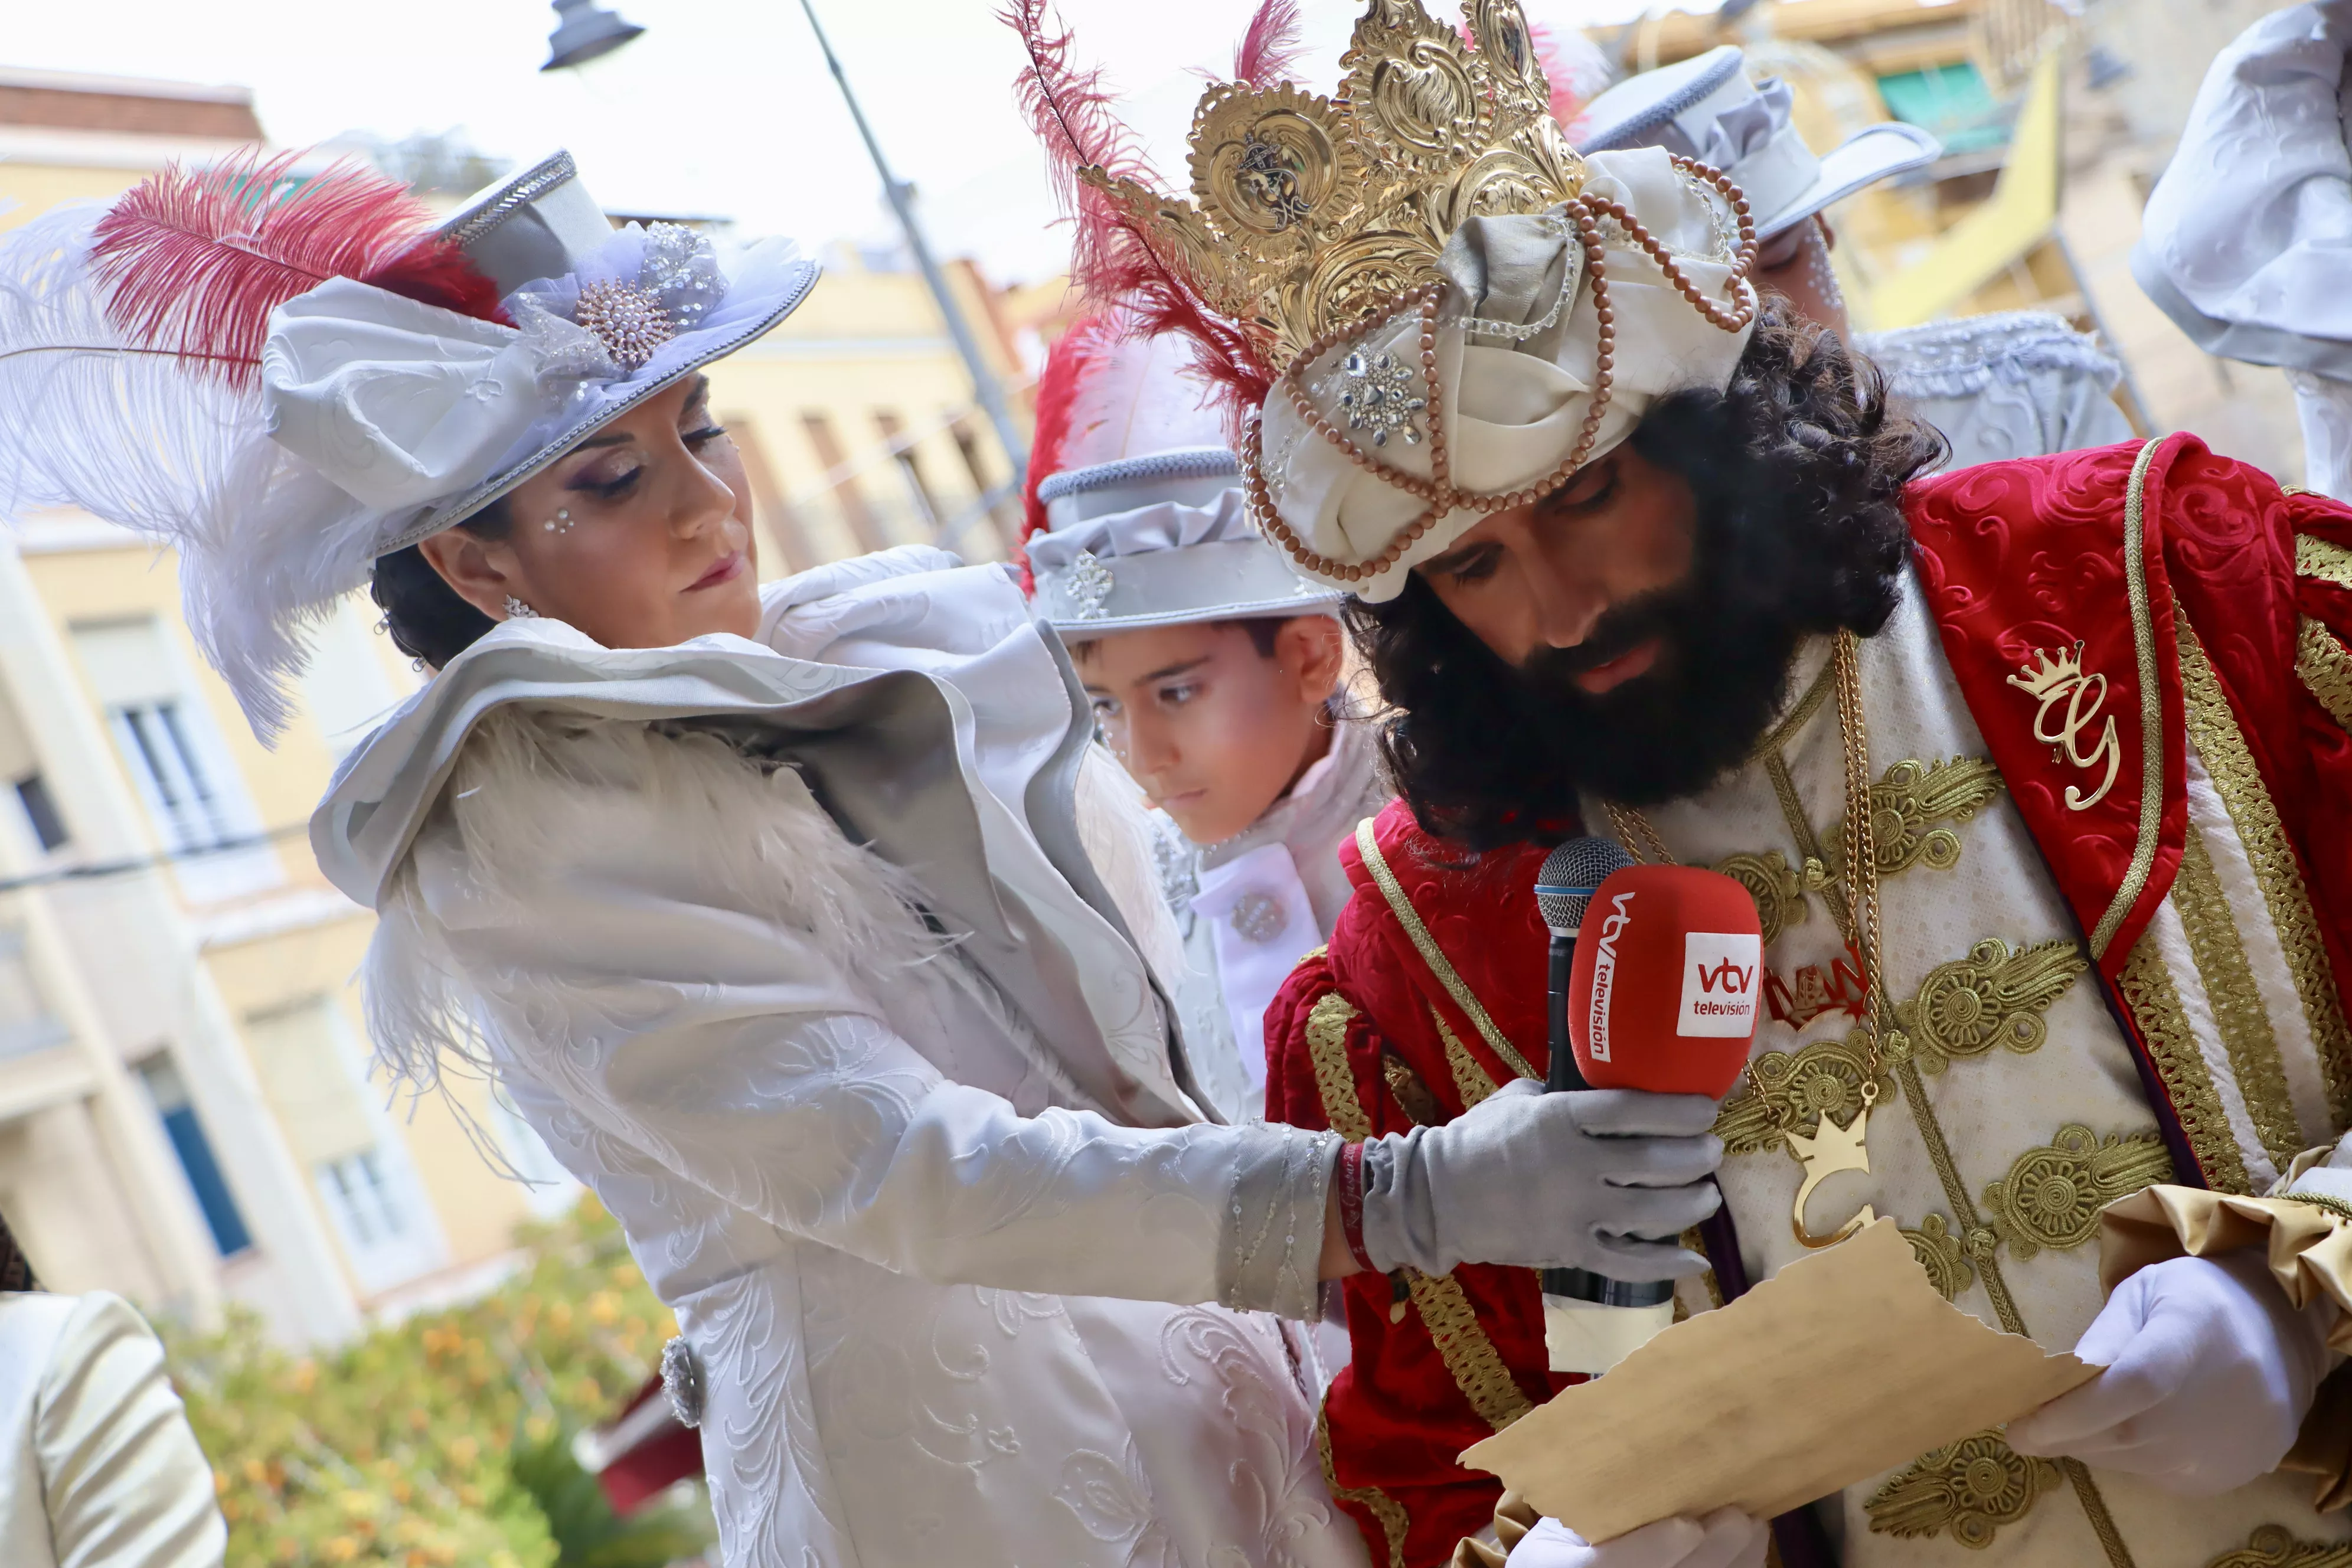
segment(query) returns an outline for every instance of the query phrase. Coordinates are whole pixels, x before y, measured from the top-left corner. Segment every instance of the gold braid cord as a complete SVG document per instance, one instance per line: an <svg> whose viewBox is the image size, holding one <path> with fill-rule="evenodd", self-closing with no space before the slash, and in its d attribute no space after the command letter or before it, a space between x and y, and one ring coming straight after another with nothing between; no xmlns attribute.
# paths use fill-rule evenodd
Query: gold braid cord
<svg viewBox="0 0 2352 1568"><path fill-rule="evenodd" d="M1192 199L1167 195L1096 167L1081 170L1213 310L1242 329L1308 426L1369 472L1426 502L1426 511L1371 561L1347 563L1316 553L1280 518L1268 492L1255 420L1245 428L1243 457L1248 502L1257 524L1308 573L1351 583L1379 574L1452 510L1500 510L1526 503L1566 482L1589 455L1609 405L1614 337L1602 252L1604 222L1643 250L1698 312L1726 332L1744 331L1758 307L1746 279L1757 248L1748 203L1722 173L1681 157L1676 165L1717 190L1738 223L1740 247L1726 300L1712 300L1684 276L1670 252L1622 205L1584 195L1585 167L1549 115L1549 89L1517 0L1467 0L1461 30L1433 19L1417 0L1370 0L1339 63L1347 73L1338 98L1313 96L1290 84L1220 83L1201 99L1190 135ZM1435 265L1450 236L1472 216L1538 215L1556 207L1574 228L1600 328L1593 391L1577 442L1553 472L1522 489L1482 495L1452 487L1434 339L1447 287ZM1426 479L1386 467L1314 407L1302 381L1310 367L1350 338L1415 311L1422 319L1418 347L1433 475Z"/></svg>
<svg viewBox="0 0 2352 1568"><path fill-rule="evenodd" d="M1399 1271L1413 1305L1458 1390L1479 1417L1499 1430L1534 1407L1510 1373L1458 1282L1451 1275L1432 1277L1408 1268ZM1305 1036L1328 1123L1349 1142L1360 1142L1372 1134L1373 1121L1361 1098L1347 1052L1347 1034L1361 1014L1335 991L1318 999L1311 1008Z"/></svg>

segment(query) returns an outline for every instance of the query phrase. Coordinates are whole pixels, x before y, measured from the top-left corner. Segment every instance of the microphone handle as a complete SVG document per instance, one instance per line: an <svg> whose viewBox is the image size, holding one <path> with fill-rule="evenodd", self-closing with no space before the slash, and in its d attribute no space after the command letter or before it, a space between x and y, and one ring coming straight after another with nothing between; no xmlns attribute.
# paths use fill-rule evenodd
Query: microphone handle
<svg viewBox="0 0 2352 1568"><path fill-rule="evenodd" d="M1553 931L1549 942L1548 998L1549 1057L1546 1087L1549 1091L1580 1090L1591 1088L1578 1068L1569 1033L1567 1011L1577 936ZM1623 1282L1580 1268L1547 1268L1540 1272L1540 1286L1544 1294L1615 1307L1653 1307L1672 1297L1672 1282Z"/></svg>
<svg viewBox="0 0 2352 1568"><path fill-rule="evenodd" d="M1578 1068L1569 1033L1567 1013L1577 936L1555 931L1550 936L1549 961L1548 1011L1549 1058L1546 1088L1549 1091L1581 1090L1591 1087Z"/></svg>

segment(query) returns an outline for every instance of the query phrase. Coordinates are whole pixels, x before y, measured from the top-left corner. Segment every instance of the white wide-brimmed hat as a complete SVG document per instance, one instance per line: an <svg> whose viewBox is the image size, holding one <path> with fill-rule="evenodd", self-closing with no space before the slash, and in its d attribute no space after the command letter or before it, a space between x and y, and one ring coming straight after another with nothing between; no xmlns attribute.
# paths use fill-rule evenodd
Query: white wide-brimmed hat
<svg viewBox="0 0 2352 1568"><path fill-rule="evenodd" d="M289 716L286 684L306 663L307 631L366 579L373 561L463 521L565 454L597 427L774 327L806 298L819 269L781 238L727 244L676 224L612 226L561 151L493 186L438 225L399 183L352 163L297 177L293 155L244 154L200 170L167 169L111 204L68 203L0 238L0 513L73 504L177 549L188 619L203 652L227 680L258 734L273 735Z"/></svg>
<svg viewBox="0 0 2352 1568"><path fill-rule="evenodd" d="M1584 153L1654 145L1721 169L1738 183L1751 205L1756 235L1768 239L1879 180L1926 166L1941 154L1941 144L1929 132L1891 120L1863 128L1826 154L1816 154L1790 123L1794 95L1786 81L1749 79L1742 49L1727 44L1688 59L1630 78L1593 99L1569 132Z"/></svg>
<svg viewBox="0 0 2352 1568"><path fill-rule="evenodd" d="M1189 351L1175 338L1126 338L1116 320L1096 318L1078 324L1057 342L1039 383L1040 439L1033 457L1030 528L1024 545L1039 612L1070 641L1126 629L1336 612L1342 595L1297 578L1249 518L1237 458L1224 443L1223 419L1188 369Z"/></svg>

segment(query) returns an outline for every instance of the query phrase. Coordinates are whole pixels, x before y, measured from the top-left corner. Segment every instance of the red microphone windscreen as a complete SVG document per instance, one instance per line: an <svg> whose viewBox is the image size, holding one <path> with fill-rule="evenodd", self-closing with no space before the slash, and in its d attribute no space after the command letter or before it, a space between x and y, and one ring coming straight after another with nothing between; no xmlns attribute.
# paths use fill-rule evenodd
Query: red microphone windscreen
<svg viewBox="0 0 2352 1568"><path fill-rule="evenodd" d="M1738 1079L1755 1033L1761 989L1760 924L1752 897L1739 883L1717 872L1690 867L1638 865L1614 871L1595 889L1581 924L1568 1000L1569 1032L1582 1074L1591 1086L1723 1097Z"/></svg>

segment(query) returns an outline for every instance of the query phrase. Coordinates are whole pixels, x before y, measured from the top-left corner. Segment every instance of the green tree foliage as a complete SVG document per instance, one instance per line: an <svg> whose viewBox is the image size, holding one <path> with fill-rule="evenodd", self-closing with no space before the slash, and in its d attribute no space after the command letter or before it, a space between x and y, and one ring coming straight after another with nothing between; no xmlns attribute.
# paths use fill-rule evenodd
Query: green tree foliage
<svg viewBox="0 0 2352 1568"><path fill-rule="evenodd" d="M231 1536L226 1568L635 1568L693 1555L711 1536L707 1508L661 1511L648 1519L616 1521L580 1491L595 1488L570 1459L568 1435L604 1419L648 1376L675 1325L628 1256L617 1226L590 1197L568 1215L520 1234L520 1267L492 1291L465 1304L417 1313L324 1356L305 1356L271 1344L252 1313L236 1314L216 1336L168 1336L173 1374L214 1474Z"/></svg>
<svg viewBox="0 0 2352 1568"><path fill-rule="evenodd" d="M560 1432L542 1440L518 1441L509 1458L510 1477L537 1502L558 1549L557 1568L656 1568L697 1555L710 1541L712 1517L699 1499L688 1505L645 1507L625 1520L614 1513L598 1482L573 1459L569 1432Z"/></svg>

